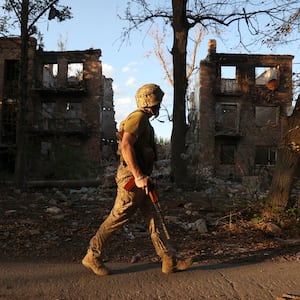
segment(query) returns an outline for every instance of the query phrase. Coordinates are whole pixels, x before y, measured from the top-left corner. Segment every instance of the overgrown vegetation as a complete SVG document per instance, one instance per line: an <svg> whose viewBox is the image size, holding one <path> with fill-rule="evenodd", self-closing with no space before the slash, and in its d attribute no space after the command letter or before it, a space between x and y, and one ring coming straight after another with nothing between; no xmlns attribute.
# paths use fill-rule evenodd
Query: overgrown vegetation
<svg viewBox="0 0 300 300"><path fill-rule="evenodd" d="M168 138L164 138L160 136L161 137L155 137L155 140L156 144L162 145L166 145L170 143L170 140Z"/></svg>

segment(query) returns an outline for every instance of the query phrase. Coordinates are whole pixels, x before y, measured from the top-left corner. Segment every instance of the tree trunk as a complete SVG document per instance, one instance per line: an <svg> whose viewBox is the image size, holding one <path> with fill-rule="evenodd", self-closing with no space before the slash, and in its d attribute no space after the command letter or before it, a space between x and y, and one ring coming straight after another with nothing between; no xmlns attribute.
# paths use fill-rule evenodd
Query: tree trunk
<svg viewBox="0 0 300 300"><path fill-rule="evenodd" d="M287 207L290 193L294 177L295 172L297 168L299 160L299 155L291 151L285 147L279 151L278 159L271 184L269 196L266 204L266 208L271 210L275 212L278 211L278 212L282 211Z"/></svg>
<svg viewBox="0 0 300 300"><path fill-rule="evenodd" d="M173 21L172 25L173 29L173 42L172 53L173 59L174 95L173 120L173 125L171 139L171 162L172 176L175 183L178 186L183 186L186 178L186 161L184 160L185 146L185 138L187 129L186 120L186 110L185 99L187 86L186 69L186 56L187 40L189 28L186 16L186 10L187 0L172 0L173 17Z"/></svg>
<svg viewBox="0 0 300 300"><path fill-rule="evenodd" d="M266 203L265 210L265 217L271 217L285 210L288 206L290 193L294 179L295 173L299 164L300 155L300 102L299 96L293 113L288 120L288 130L279 149L278 157L271 184L269 196Z"/></svg>
<svg viewBox="0 0 300 300"><path fill-rule="evenodd" d="M29 41L28 28L28 14L29 0L22 0L21 23L21 51L20 66L19 89L19 97L17 123L16 135L17 139L17 150L15 168L15 176L16 186L20 188L24 187L26 183L25 177L26 171L26 161L27 139L26 112L27 107L28 91L28 45Z"/></svg>

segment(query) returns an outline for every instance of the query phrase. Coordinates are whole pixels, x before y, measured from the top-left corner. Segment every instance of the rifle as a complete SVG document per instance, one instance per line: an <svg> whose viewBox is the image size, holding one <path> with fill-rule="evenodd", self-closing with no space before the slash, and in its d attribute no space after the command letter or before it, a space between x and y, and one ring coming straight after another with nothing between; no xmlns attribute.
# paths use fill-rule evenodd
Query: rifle
<svg viewBox="0 0 300 300"><path fill-rule="evenodd" d="M153 205L158 216L163 230L168 241L170 239L170 235L169 234L165 223L164 218L159 201L157 200L159 200L157 192L153 183L150 183L148 186L148 195ZM128 191L132 191L136 186L134 177L132 176L129 180L125 185L124 188Z"/></svg>

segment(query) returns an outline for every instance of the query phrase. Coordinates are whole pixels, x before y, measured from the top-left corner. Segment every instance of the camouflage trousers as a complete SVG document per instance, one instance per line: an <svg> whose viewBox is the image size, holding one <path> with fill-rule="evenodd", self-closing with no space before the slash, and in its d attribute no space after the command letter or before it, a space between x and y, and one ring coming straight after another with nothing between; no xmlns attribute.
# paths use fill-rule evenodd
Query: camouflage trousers
<svg viewBox="0 0 300 300"><path fill-rule="evenodd" d="M114 205L109 215L100 226L97 232L90 240L89 248L95 257L100 257L107 241L112 234L126 224L137 210L138 208L143 215L149 227L149 232L153 245L158 256L163 257L164 255L173 256L173 249L171 245L169 245L163 233L160 233L158 226L159 222L150 200L143 190L135 187L132 191L128 191L123 188L132 175L127 168L126 166L120 165L117 173L116 180L118 188L117 189L117 195L115 199Z"/></svg>

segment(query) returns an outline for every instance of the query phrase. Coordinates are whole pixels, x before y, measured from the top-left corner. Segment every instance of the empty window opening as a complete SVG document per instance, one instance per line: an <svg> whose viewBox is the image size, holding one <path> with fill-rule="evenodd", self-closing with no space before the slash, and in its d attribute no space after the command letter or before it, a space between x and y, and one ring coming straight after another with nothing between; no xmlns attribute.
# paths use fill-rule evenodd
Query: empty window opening
<svg viewBox="0 0 300 300"><path fill-rule="evenodd" d="M256 146L255 157L255 164L258 165L265 165L263 166L270 165L275 165L277 156L277 152L275 148L274 147L262 146Z"/></svg>
<svg viewBox="0 0 300 300"><path fill-rule="evenodd" d="M49 159L51 155L52 147L52 143L46 142L41 142L41 153L44 157L45 158Z"/></svg>
<svg viewBox="0 0 300 300"><path fill-rule="evenodd" d="M269 126L273 126L278 124L279 115L279 111L278 107L272 107L260 106L256 106L255 109L255 119L256 125L260 127Z"/></svg>
<svg viewBox="0 0 300 300"><path fill-rule="evenodd" d="M239 113L238 104L236 103L218 103L216 107L216 130L219 131L231 131L235 132L239 130Z"/></svg>
<svg viewBox="0 0 300 300"><path fill-rule="evenodd" d="M263 86L267 86L269 89L274 90L278 87L279 83L279 68L277 67L256 67L255 70L255 84L258 85Z"/></svg>
<svg viewBox="0 0 300 300"><path fill-rule="evenodd" d="M235 162L235 145L227 145L223 144L222 146L221 144L220 159L221 164L234 164Z"/></svg>
<svg viewBox="0 0 300 300"><path fill-rule="evenodd" d="M222 93L231 92L235 92L237 88L236 70L236 66L221 66L221 91Z"/></svg>
<svg viewBox="0 0 300 300"><path fill-rule="evenodd" d="M68 66L68 74L67 76L69 85L78 85L83 79L83 63L69 63Z"/></svg>
<svg viewBox="0 0 300 300"><path fill-rule="evenodd" d="M5 60L4 73L4 82L3 87L4 91L4 96L8 98L17 98L18 96L18 90L19 70L19 61L17 60Z"/></svg>
<svg viewBox="0 0 300 300"><path fill-rule="evenodd" d="M15 153L16 151L14 147L1 147L0 150L0 169L1 171L6 173L7 171L9 174L13 174L15 170Z"/></svg>
<svg viewBox="0 0 300 300"><path fill-rule="evenodd" d="M111 111L113 109L110 107L102 107L102 110L105 111Z"/></svg>
<svg viewBox="0 0 300 300"><path fill-rule="evenodd" d="M66 118L64 121L65 124L64 125L65 129L69 131L76 130L80 129L83 125L84 127L84 123L82 119L82 103L74 102L67 102L66 105Z"/></svg>
<svg viewBox="0 0 300 300"><path fill-rule="evenodd" d="M19 61L17 60L5 60L5 80L9 81L18 80L19 72Z"/></svg>
<svg viewBox="0 0 300 300"><path fill-rule="evenodd" d="M42 115L41 126L43 130L51 130L55 129L56 125L55 124L56 103L54 102L43 102L42 105Z"/></svg>
<svg viewBox="0 0 300 300"><path fill-rule="evenodd" d="M57 83L58 68L58 64L44 64L43 67L43 87L49 88L56 87Z"/></svg>
<svg viewBox="0 0 300 300"><path fill-rule="evenodd" d="M7 145L14 145L16 142L16 134L17 112L17 101L13 99L4 99L0 107L1 118L0 119L1 123L0 124L0 134L1 132L0 142Z"/></svg>
<svg viewBox="0 0 300 300"><path fill-rule="evenodd" d="M236 66L221 66L221 78L224 79L236 79Z"/></svg>
<svg viewBox="0 0 300 300"><path fill-rule="evenodd" d="M67 118L81 118L82 112L82 103L68 102L66 104L66 114Z"/></svg>
<svg viewBox="0 0 300 300"><path fill-rule="evenodd" d="M54 102L42 102L42 114L43 118L54 118L56 109L56 103Z"/></svg>

